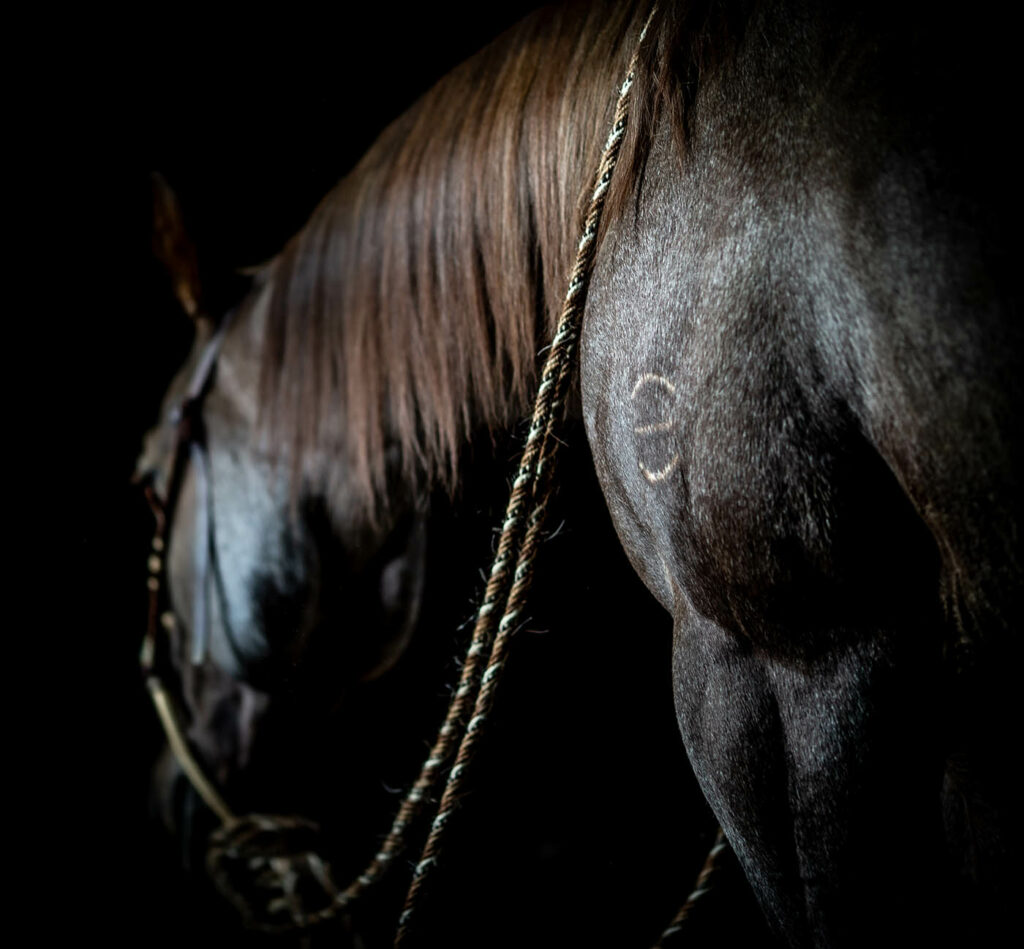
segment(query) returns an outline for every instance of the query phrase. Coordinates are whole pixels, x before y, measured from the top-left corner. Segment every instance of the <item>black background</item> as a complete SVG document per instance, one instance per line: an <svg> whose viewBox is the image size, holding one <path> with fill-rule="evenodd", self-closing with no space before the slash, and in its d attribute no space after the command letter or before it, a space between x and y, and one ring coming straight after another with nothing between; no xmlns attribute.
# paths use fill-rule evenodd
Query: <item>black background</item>
<svg viewBox="0 0 1024 949"><path fill-rule="evenodd" d="M216 938L170 868L174 854L147 816L148 772L161 740L136 669L136 652L143 628L149 515L129 483L142 434L152 424L164 387L189 347L191 332L150 249L152 172L160 172L178 193L213 303L229 302L238 285L232 271L268 259L303 223L316 202L355 161L384 126L445 72L521 16L530 4L476 8L470 18L445 5L382 5L322 13L284 6L265 18L232 24L170 6L141 18L62 23L69 51L59 74L59 106L43 118L47 134L46 197L33 212L46 248L35 287L45 311L29 323L58 354L39 422L32 425L30 488L41 493L28 559L41 583L30 590L46 630L30 639L41 651L25 691L32 721L26 740L29 808L45 831L30 846L32 888L41 908L32 917L41 938L93 933L108 945L205 943ZM704 843L712 826L702 812L690 831ZM637 946L655 936L664 916L637 933ZM670 717L667 664L658 701ZM667 650L667 619L654 611L662 643ZM595 804L595 812L615 810L615 799ZM692 878L695 849L681 874ZM683 767L679 746L669 770ZM651 812L644 833L662 820ZM625 840L631 831L625 824L614 831Z"/></svg>
<svg viewBox="0 0 1024 949"><path fill-rule="evenodd" d="M6 728L17 756L7 776L18 802L8 810L10 837L27 839L28 862L8 861L18 881L9 905L36 943L53 944L90 937L105 945L207 945L214 937L203 914L172 871L173 853L147 815L148 772L161 739L136 669L136 653L143 628L149 513L128 483L144 430L154 421L160 395L189 345L191 330L150 250L150 173L160 171L179 195L214 299L228 301L237 285L231 273L272 256L383 128L437 78L523 14L530 3L475 7L468 17L462 4L387 4L312 10L289 4L237 22L177 5L119 14L53 12L53 22L7 33L12 52L25 43L30 55L7 89L13 111L29 120L10 137L7 151L34 168L7 177L7 196L28 205L29 226L7 231L26 263L9 265L9 280L25 297L8 311L9 417L7 468L16 480L14 521L29 526L9 582L7 682L15 700ZM652 808L642 833L664 822L666 847L672 848L682 822L707 835L708 815L691 810L692 795L675 815ZM614 797L622 788L603 774L608 826L595 825L594 837L631 837ZM991 145L979 135L981 161L1015 161L1000 132ZM667 897L662 918L648 919L627 942L646 945L673 909ZM617 754L646 738L629 733L607 743ZM995 58L1012 65L1004 50L1014 30L996 39ZM655 623L667 635L665 618L653 610L636 621ZM624 684L635 671L628 646L622 660ZM977 125L1002 130L1001 116L985 114ZM692 878L698 847L678 876ZM671 740L675 724L668 720L658 740ZM606 945L626 945L611 928Z"/></svg>

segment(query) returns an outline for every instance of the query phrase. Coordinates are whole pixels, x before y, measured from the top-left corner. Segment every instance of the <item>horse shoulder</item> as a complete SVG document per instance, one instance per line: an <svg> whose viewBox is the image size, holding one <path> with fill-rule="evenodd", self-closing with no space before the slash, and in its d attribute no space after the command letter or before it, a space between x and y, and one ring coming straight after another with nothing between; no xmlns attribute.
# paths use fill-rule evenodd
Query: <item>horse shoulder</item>
<svg viewBox="0 0 1024 949"><path fill-rule="evenodd" d="M1018 500L1015 491L1020 348L1005 295L983 278L990 270L983 241L953 225L932 192L921 157L898 149L838 149L808 142L795 127L772 130L767 120L751 131L730 120L724 98L680 163L666 129L657 135L634 216L611 228L594 276L583 339L582 382L584 414L602 487L623 546L643 581L676 620L676 704L683 736L701 783L774 924L796 942L832 943L873 925L856 914L866 898L902 914L942 897L937 871L922 874L901 891L873 892L876 855L896 836L939 861L938 787L951 729L944 707L942 656L964 622L979 635L1019 624Z"/></svg>

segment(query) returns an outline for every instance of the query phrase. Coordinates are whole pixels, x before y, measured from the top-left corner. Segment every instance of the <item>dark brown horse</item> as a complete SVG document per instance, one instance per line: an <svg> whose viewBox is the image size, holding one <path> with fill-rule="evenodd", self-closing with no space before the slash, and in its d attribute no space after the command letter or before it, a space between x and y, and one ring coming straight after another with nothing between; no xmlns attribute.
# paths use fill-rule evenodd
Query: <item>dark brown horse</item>
<svg viewBox="0 0 1024 949"><path fill-rule="evenodd" d="M598 478L623 547L646 586L673 618L676 715L693 769L775 932L797 947L953 939L997 930L1015 881L1007 757L1018 716L1010 699L1020 651L1019 448L1021 353L1011 229L1019 204L992 107L999 60L974 26L935 25L927 9L767 1L747 4L660 3L640 51L629 130L610 195L583 333L581 403ZM618 86L648 13L645 4L588 4L537 13L448 76L387 130L279 256L263 269L223 335L202 414L209 473L212 573L208 641L187 661L196 582L196 475L186 471L170 539L169 572L192 734L208 767L228 783L245 773L260 711L284 682L335 703L340 686L388 674L416 639L438 486L451 493L529 409L539 352L549 342ZM165 244L186 307L200 298L187 253ZM140 468L167 482L168 428L156 430ZM215 329L201 317L195 355L167 398L175 405ZM635 648L635 632L617 629L623 657Z"/></svg>

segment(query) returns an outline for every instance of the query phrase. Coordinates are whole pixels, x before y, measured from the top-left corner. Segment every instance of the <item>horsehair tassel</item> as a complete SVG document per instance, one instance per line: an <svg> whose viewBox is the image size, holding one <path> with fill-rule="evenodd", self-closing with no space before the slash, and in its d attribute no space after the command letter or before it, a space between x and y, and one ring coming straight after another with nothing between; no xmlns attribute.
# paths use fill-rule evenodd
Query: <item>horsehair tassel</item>
<svg viewBox="0 0 1024 949"><path fill-rule="evenodd" d="M533 566L552 489L554 465L559 441L555 433L562 419L565 395L572 372L589 282L596 253L596 237L606 197L628 121L629 94L635 77L639 51L656 8L652 8L641 32L619 94L612 125L601 160L560 319L542 374L528 437L508 505L505 523L484 601L478 614L477 629L493 630L494 605L501 589L508 588L506 605L492 643L486 669L479 681L472 716L466 726L435 818L409 888L396 935L395 947L407 943L418 902L439 857L445 829L462 793L467 769L493 707L498 680L505 663L512 632L517 627L533 575ZM511 550L518 548L510 587L508 567ZM524 514L531 493L533 506ZM475 630L471 653L478 642ZM521 544L516 543L526 527Z"/></svg>

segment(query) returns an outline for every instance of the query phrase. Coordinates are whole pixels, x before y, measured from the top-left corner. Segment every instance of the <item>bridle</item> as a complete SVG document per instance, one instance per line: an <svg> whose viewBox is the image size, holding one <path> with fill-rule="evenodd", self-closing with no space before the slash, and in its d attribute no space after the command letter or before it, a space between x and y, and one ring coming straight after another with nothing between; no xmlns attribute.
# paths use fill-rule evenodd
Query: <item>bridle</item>
<svg viewBox="0 0 1024 949"><path fill-rule="evenodd" d="M291 921L281 926L255 922L253 927L272 932L308 925L335 914L331 912L308 913L296 895L295 861L301 859L305 875L329 901L335 892L328 865L312 848L287 858L275 853L285 835L317 838L319 827L301 817L235 813L190 748L173 682L175 671L171 655L171 635L179 624L170 602L167 565L170 537L187 470L192 469L196 496L196 522L193 547L194 587L190 650L183 660L199 667L206 661L210 638L210 590L220 579L216 562L210 462L202 410L211 388L224 340L236 312L230 311L204 346L192 374L183 399L171 411L174 439L166 491L161 498L151 478L144 481L143 489L154 517L154 531L147 563L148 612L146 630L140 652L140 666L153 705L174 758L194 791L220 820L222 831L244 841L246 873L264 880L270 875L275 890L283 893ZM207 862L216 885L250 922L256 918L249 901L219 868L218 852L230 859L234 850L218 851L210 847ZM267 908L270 914L278 909L272 900Z"/></svg>
<svg viewBox="0 0 1024 949"><path fill-rule="evenodd" d="M147 688L170 747L182 771L201 798L225 824L237 818L193 754L188 743L172 689L168 684L174 669L170 654L170 635L177 622L169 602L166 561L171 528L187 469L193 470L196 495L196 522L194 549L195 589L193 604L191 649L187 661L199 666L205 659L209 644L209 590L212 570L213 524L210 509L210 467L202 415L203 404L211 386L222 344L233 318L233 310L226 315L202 351L182 401L171 410L175 434L166 492L161 498L150 479L142 486L154 517L154 532L147 564L148 609L146 630L140 654L140 664Z"/></svg>

